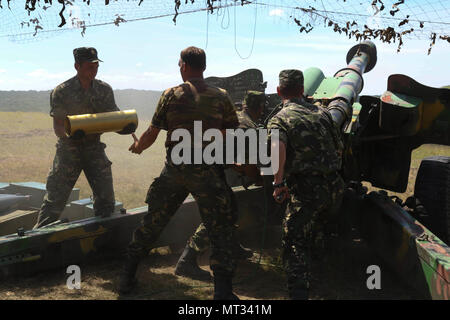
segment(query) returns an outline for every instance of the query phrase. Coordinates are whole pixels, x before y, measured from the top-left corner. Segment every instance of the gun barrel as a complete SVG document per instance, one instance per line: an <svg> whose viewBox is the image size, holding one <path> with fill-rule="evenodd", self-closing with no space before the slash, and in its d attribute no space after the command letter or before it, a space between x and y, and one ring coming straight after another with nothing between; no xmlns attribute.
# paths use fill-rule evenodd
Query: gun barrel
<svg viewBox="0 0 450 320"><path fill-rule="evenodd" d="M376 47L374 43L370 41L365 41L349 49L347 56L347 67L340 70L333 76L336 78L343 78L334 95L328 107L329 110L333 119L339 128L343 129L345 124L351 120L352 114L352 106L362 89L364 84L362 74L371 70L372 70L376 63L377 57Z"/></svg>

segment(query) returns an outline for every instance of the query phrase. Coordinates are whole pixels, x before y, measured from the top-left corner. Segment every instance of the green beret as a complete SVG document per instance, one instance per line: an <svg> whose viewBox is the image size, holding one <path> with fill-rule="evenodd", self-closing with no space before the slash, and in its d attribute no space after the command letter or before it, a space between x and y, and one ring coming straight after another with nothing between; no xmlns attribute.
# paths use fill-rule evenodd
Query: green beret
<svg viewBox="0 0 450 320"><path fill-rule="evenodd" d="M99 59L97 55L97 51L95 48L91 47L81 47L73 50L73 54L74 56L75 62L80 63L85 61L90 62L101 62L103 61Z"/></svg>
<svg viewBox="0 0 450 320"><path fill-rule="evenodd" d="M244 99L243 104L246 106L251 109L256 109L260 107L260 105L265 103L266 97L265 99L265 94L264 92L254 91L248 91Z"/></svg>
<svg viewBox="0 0 450 320"><path fill-rule="evenodd" d="M289 69L287 70L282 70L279 74L279 85L285 87L297 86L298 85L303 86L304 79L303 77L303 73L299 70L293 69Z"/></svg>

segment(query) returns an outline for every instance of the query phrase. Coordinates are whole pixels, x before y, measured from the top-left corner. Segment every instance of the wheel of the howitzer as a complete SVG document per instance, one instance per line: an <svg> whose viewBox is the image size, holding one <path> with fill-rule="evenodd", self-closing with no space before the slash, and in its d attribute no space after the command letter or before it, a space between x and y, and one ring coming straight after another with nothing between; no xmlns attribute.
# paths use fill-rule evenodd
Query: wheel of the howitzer
<svg viewBox="0 0 450 320"><path fill-rule="evenodd" d="M435 156L422 159L417 175L415 186L414 196L417 197L425 208L429 217L429 226L426 225L434 234L447 244L450 244L450 157L442 156Z"/></svg>

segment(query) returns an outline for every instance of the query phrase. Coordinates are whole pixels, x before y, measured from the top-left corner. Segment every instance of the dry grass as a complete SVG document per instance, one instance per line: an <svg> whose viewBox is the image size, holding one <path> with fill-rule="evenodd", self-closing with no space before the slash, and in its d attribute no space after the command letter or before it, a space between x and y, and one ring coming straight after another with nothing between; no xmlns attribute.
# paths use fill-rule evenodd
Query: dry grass
<svg viewBox="0 0 450 320"><path fill-rule="evenodd" d="M0 155L0 182L11 182L34 181L45 183L48 172L51 166L55 152L55 145L57 140L52 129L52 120L48 115L41 113L9 112L0 112L1 125L0 130L0 143L2 151ZM102 141L107 144L106 152L109 158L113 163L112 167L116 199L124 203L124 207L131 208L143 206L147 190L154 177L158 176L163 166L165 154L164 147L165 134L163 132L153 146L140 155L133 154L127 150L133 141L130 135L124 136L113 133L107 133L102 136ZM85 177L83 173L75 186L81 189L81 198L91 196L91 190ZM138 137L148 127L149 120L141 120L137 132Z"/></svg>
<svg viewBox="0 0 450 320"><path fill-rule="evenodd" d="M108 260L82 266L82 290L67 290L65 270L50 271L31 277L20 279L9 279L0 285L0 299L178 299L210 299L213 291L212 283L196 281L174 275L172 271L179 255L168 252L158 252L146 259L139 271L140 284L135 296L121 297L114 291L117 284L120 262ZM54 156L56 139L52 130L52 120L48 115L40 113L0 112L0 143L1 147L0 160L0 182L45 181ZM390 273L387 268L383 268L383 290L370 291L365 287L366 275L364 267L373 264L384 265L370 250L364 243L347 244L347 248L337 250L335 255L321 257L320 261L313 263L312 299L410 299L415 298L414 294L400 283L395 275ZM163 145L166 134L161 135L153 147L139 156L129 153L128 148L132 141L131 136L122 136L112 133L103 134L102 140L108 145L106 151L112 163L116 199L124 203L124 207L131 208L143 206L147 188L163 167L165 153ZM266 251L260 265L257 260L240 262L235 280L235 292L243 299L287 299L284 272L279 267L279 251ZM410 175L410 181L407 192L399 196L403 198L412 193L416 174L421 158L432 155L450 155L450 147L427 145L414 151ZM91 190L83 174L75 186L81 189L81 197L89 197ZM141 120L137 135L141 134L148 126L149 120ZM200 259L204 269L208 269L208 259L206 255Z"/></svg>
<svg viewBox="0 0 450 320"><path fill-rule="evenodd" d="M0 112L1 125L0 130L0 143L1 147L0 160L0 182L13 182L30 181L45 182L54 157L56 140L52 128L52 120L48 115L41 113L11 112ZM128 148L132 142L131 136L123 136L113 133L107 133L102 136L102 140L106 143L107 147L106 151L109 158L113 163L112 167L116 199L124 203L124 207L131 208L143 206L147 189L154 177L158 176L163 166L165 154L164 147L165 134L163 131L154 145L139 156L129 153ZM422 158L433 155L450 155L450 146L425 145L413 151L408 189L404 194L398 194L402 199L413 193L415 177ZM83 173L75 186L81 189L81 197L89 197L92 192ZM138 137L147 127L150 121L141 119L137 133Z"/></svg>

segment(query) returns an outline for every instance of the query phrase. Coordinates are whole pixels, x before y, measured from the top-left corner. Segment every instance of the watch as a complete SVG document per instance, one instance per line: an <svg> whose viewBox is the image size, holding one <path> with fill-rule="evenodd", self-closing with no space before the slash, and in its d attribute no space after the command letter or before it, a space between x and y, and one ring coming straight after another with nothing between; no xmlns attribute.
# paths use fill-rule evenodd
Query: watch
<svg viewBox="0 0 450 320"><path fill-rule="evenodd" d="M286 181L284 178L281 183L276 184L273 182L272 184L274 189L282 187L285 187L286 185Z"/></svg>

